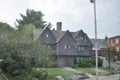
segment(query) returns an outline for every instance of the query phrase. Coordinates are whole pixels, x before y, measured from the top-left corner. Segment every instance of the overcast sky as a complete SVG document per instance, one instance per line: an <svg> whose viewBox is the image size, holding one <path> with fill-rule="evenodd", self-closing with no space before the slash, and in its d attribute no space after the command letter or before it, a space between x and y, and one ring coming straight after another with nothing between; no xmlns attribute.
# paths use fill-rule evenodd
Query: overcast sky
<svg viewBox="0 0 120 80"><path fill-rule="evenodd" d="M25 14L27 8L32 9L33 9L37 11L41 11L45 16L44 15L44 20L45 20L52 23L54 29L56 26L56 22L60 21L61 23L62 21L63 28L61 28L65 31L66 30L74 31L72 32L77 31L81 29L86 33L87 33L89 37L94 38L94 17L93 4L88 0L0 0L1 1L0 6L0 21L6 22L12 26L14 26L14 24L15 20L20 18L20 13ZM97 22L98 34L98 38L104 38L107 34L108 36L109 37L119 35L120 35L120 0L97 0Z"/></svg>

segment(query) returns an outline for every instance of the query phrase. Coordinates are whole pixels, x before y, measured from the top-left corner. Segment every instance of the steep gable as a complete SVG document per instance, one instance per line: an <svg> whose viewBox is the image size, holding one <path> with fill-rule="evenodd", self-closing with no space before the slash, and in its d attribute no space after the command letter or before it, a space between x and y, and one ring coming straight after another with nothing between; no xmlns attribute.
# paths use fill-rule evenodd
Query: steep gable
<svg viewBox="0 0 120 80"><path fill-rule="evenodd" d="M41 43L46 44L53 44L57 41L56 40L51 31L47 26L42 32L38 39Z"/></svg>
<svg viewBox="0 0 120 80"><path fill-rule="evenodd" d="M75 54L76 52L76 42L73 37L69 31L66 31L65 34L60 37L57 41L57 53L60 53L57 55L77 55Z"/></svg>
<svg viewBox="0 0 120 80"><path fill-rule="evenodd" d="M59 42L65 38L66 39L67 37L67 42L69 40L73 40L71 41L76 42L74 38L70 32L69 31L68 29L67 31L58 38L57 42Z"/></svg>
<svg viewBox="0 0 120 80"><path fill-rule="evenodd" d="M77 31L74 37L77 43L77 45L88 46L92 46L92 44L89 38L86 33L83 32L83 30L79 30L81 31Z"/></svg>
<svg viewBox="0 0 120 80"><path fill-rule="evenodd" d="M105 48L107 48L107 40L105 39L97 39L97 45L98 49ZM93 38L90 39L93 45L93 51L95 48L95 44L96 40Z"/></svg>

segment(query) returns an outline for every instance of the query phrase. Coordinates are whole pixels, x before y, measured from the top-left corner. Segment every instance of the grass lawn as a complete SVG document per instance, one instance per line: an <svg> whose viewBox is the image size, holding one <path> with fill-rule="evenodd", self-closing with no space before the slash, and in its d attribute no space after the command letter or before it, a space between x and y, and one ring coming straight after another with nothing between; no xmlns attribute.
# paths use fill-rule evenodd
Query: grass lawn
<svg viewBox="0 0 120 80"><path fill-rule="evenodd" d="M53 80L51 79L56 78L54 77L59 75L64 77L68 77L72 75L74 73L72 71L66 70L63 68L49 68L47 69L49 74L48 75L47 80ZM37 68L38 71L43 68Z"/></svg>
<svg viewBox="0 0 120 80"><path fill-rule="evenodd" d="M100 69L107 71L112 74L114 74L118 72L117 70L113 69L106 68L100 67Z"/></svg>
<svg viewBox="0 0 120 80"><path fill-rule="evenodd" d="M72 71L66 70L63 68L47 68L48 72L48 75L47 80L54 80L52 79L56 77L54 76L59 76L57 75L64 77L65 78L70 76L74 73ZM6 76L7 76L9 80L17 80L11 76L6 74ZM44 68L38 68L35 70L39 71L41 69L46 69Z"/></svg>
<svg viewBox="0 0 120 80"><path fill-rule="evenodd" d="M95 71L95 68L87 68L81 67L76 69L79 70L79 71L91 74L92 73Z"/></svg>
<svg viewBox="0 0 120 80"><path fill-rule="evenodd" d="M59 75L64 77L65 78L70 76L73 75L73 71L70 71L63 68L47 68L48 74L47 80L53 80L53 78L56 78L54 77ZM79 71L91 74L92 73L95 71L95 68L77 68L78 71L79 69ZM100 67L100 68L98 69L103 70L110 72L112 74L117 72L117 70L112 69L108 69ZM11 76L7 75L8 79L11 80L17 80L11 77ZM46 69L44 68L38 68L35 70L40 71L42 69Z"/></svg>

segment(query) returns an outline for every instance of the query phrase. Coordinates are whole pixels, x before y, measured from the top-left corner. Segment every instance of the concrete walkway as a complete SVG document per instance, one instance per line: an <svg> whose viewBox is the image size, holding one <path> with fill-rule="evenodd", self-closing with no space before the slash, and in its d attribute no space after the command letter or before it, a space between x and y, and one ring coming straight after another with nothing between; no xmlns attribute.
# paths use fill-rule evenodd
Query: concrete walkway
<svg viewBox="0 0 120 80"><path fill-rule="evenodd" d="M101 80L120 80L119 77L120 79L120 74L114 74L116 75L103 76L99 76L98 79ZM82 80L96 80L96 76L89 74L86 73L87 76L91 78L85 79ZM64 69L75 72L79 72L81 71L77 71L77 70L70 67L64 67Z"/></svg>
<svg viewBox="0 0 120 80"><path fill-rule="evenodd" d="M4 79L3 78L0 74L0 80L6 80Z"/></svg>
<svg viewBox="0 0 120 80"><path fill-rule="evenodd" d="M101 80L120 80L119 78L119 74L115 74L117 75L104 76L99 76L98 79ZM82 79L85 80L96 80L96 75L95 77L91 77L87 79Z"/></svg>
<svg viewBox="0 0 120 80"><path fill-rule="evenodd" d="M64 67L64 69L75 72L75 73L79 73L80 71L77 70L70 67ZM86 73L85 74L89 77L94 77L96 76Z"/></svg>

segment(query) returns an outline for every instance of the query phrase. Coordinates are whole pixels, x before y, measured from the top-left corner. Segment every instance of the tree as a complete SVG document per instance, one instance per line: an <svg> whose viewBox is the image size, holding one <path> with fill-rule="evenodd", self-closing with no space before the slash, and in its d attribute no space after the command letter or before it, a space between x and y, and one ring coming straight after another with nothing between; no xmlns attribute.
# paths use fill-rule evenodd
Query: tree
<svg viewBox="0 0 120 80"><path fill-rule="evenodd" d="M15 31L16 30L9 25L9 24L2 22L0 22L0 40L2 40L9 39L9 38L11 34L11 33Z"/></svg>
<svg viewBox="0 0 120 80"><path fill-rule="evenodd" d="M39 44L35 42L23 42L15 41L17 42L13 41L15 42L10 41L9 43L7 42L3 43L2 41L0 47L0 52L2 56L1 56L4 60L1 65L0 65L3 71L9 74L13 77L14 77L18 76L17 77L18 80L21 80L20 78L22 77L22 80L28 80L32 80L34 77L38 78L33 74L37 74L38 73L36 69L37 68L42 67L40 68L44 68L49 66L53 63L49 62L51 61L51 56L53 55L53 51L50 49L48 49L48 47L44 45ZM38 72L41 74L47 71L40 71L42 72ZM34 68L35 70L32 69ZM31 77L32 79L30 79Z"/></svg>
<svg viewBox="0 0 120 80"><path fill-rule="evenodd" d="M33 41L34 36L33 35L33 28L34 30L35 26L31 24L25 24L27 25L23 25L21 29L18 29L12 33L11 40L18 41L22 42L20 41L25 42Z"/></svg>
<svg viewBox="0 0 120 80"><path fill-rule="evenodd" d="M111 61L111 56L113 56L113 54L115 51L113 47L107 47L106 50L106 54L107 52L106 56L108 60L108 68L111 68L111 63L110 65Z"/></svg>
<svg viewBox="0 0 120 80"><path fill-rule="evenodd" d="M34 41L32 40L33 36L32 32L34 28L34 26L30 24L27 24L22 27L22 28L6 34L7 34L6 39L5 37L0 39L0 58L4 59L3 60L3 61L0 65L2 70L6 73L12 76L17 78L17 80L33 80L35 78L39 78L41 80L45 80L46 74L45 77L41 78L46 71L47 70L38 71L34 69L41 67L44 68L52 65L51 55L52 56L54 52L54 51L49 48L49 47L45 45L41 45L41 44ZM6 30L0 29L0 30L2 34L1 35L7 31L7 28L4 29ZM36 76L39 74L41 76ZM9 37L8 34L10 35ZM8 29L8 33L9 31Z"/></svg>
<svg viewBox="0 0 120 80"><path fill-rule="evenodd" d="M17 28L18 26L18 29L22 27L24 25L28 24L32 24L37 28L43 28L47 26L49 26L50 23L47 24L47 22L43 20L43 18L44 14L40 11L36 11L29 9L26 10L26 15L20 14L20 15L22 19L16 19L16 20L18 24Z"/></svg>

